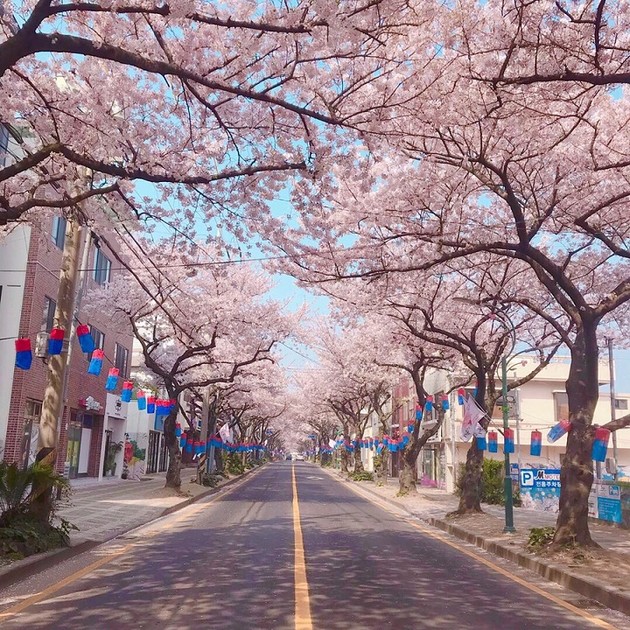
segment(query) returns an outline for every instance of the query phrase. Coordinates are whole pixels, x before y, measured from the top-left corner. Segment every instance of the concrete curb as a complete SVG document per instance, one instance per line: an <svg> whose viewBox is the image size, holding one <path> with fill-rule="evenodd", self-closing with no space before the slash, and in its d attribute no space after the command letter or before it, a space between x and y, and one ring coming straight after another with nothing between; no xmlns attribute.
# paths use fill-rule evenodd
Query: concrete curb
<svg viewBox="0 0 630 630"><path fill-rule="evenodd" d="M412 511L404 504L395 500L372 491L368 484L359 484L358 487L363 489L380 500L396 507L432 526L459 539L474 545L492 554L515 563L519 566L530 570L548 580L556 583L612 609L630 616L630 595L623 592L618 588L594 579L588 579L561 566L532 555L524 551L513 549L492 539L485 538L470 532L464 528L442 518L426 517ZM337 472L330 471L329 475L338 481L344 483L352 483Z"/></svg>
<svg viewBox="0 0 630 630"><path fill-rule="evenodd" d="M174 505L164 509L161 514L149 519L140 525L135 525L104 540L87 540L72 546L32 555L20 560L14 561L10 565L0 568L0 590L49 568L59 563L91 550L98 546L154 521L180 510L202 499L219 492L223 489L232 485L264 467L264 464L255 468L247 470L240 476L229 478L226 482L192 497L189 497Z"/></svg>
<svg viewBox="0 0 630 630"><path fill-rule="evenodd" d="M498 556L513 562L524 568L531 570L547 580L555 582L588 598L597 601L605 606L619 611L625 614L630 614L630 596L623 593L617 588L593 579L589 579L570 571L563 567L538 557L533 556L523 551L517 551L490 539L487 539L469 532L464 528L441 519L431 517L425 521L436 528Z"/></svg>

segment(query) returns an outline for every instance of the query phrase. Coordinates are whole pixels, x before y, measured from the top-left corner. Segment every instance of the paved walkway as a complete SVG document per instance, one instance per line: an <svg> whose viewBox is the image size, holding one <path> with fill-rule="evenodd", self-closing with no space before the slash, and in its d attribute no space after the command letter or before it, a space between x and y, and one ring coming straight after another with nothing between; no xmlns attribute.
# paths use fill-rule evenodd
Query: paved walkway
<svg viewBox="0 0 630 630"><path fill-rule="evenodd" d="M70 532L71 546L75 546L86 541L105 541L150 521L187 502L196 496L209 493L211 489L189 481L194 474L194 470L184 469L182 473L183 485L179 494L170 489L165 488L165 473L149 475L142 480L105 479L101 482L91 479L82 479L71 482L72 492L69 499L61 503L57 511L57 516L67 520L80 529Z"/></svg>
<svg viewBox="0 0 630 630"><path fill-rule="evenodd" d="M417 494L407 497L396 497L398 490L398 479L389 479L386 487L378 487L374 484L370 484L370 489L385 498L389 498L404 505L413 514L424 520L430 517L443 518L447 513L455 510L458 505L458 498L445 491L431 488L419 487ZM591 522L589 526L593 539L604 548L619 553L630 554L630 531L612 526ZM518 534L528 537L531 529L535 527L554 527L558 514L514 507L514 523ZM503 506L483 504L483 511L496 519L496 533L501 533L505 522L505 511Z"/></svg>

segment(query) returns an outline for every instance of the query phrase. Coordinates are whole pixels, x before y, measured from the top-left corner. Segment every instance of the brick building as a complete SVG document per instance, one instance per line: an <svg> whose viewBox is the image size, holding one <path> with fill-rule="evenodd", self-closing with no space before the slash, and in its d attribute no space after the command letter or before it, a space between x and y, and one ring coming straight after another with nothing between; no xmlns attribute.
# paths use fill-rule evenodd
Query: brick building
<svg viewBox="0 0 630 630"><path fill-rule="evenodd" d="M47 373L46 358L34 356L31 370L25 371L15 368L14 341L16 337L30 337L35 352L37 344L45 348L46 334L53 326L66 223L62 217L52 217L37 227L18 225L0 240L0 450L5 461L26 463L33 460L37 450L38 426ZM103 316L86 315L82 308L78 315L79 322L89 324L97 347L103 348L106 357L101 375L97 377L86 373L90 356L81 351L76 335L70 339L71 351L63 415L59 427L59 443L57 469L72 478L79 476L98 476L102 473L110 440L118 441L124 432L123 420L112 414L105 423L107 400L105 385L108 368L114 365L119 368L121 378L129 375L132 338L130 326ZM81 275L84 297L93 288L108 282L116 271L112 267L113 256L104 247L98 249L92 240L82 245L89 247L88 265Z"/></svg>

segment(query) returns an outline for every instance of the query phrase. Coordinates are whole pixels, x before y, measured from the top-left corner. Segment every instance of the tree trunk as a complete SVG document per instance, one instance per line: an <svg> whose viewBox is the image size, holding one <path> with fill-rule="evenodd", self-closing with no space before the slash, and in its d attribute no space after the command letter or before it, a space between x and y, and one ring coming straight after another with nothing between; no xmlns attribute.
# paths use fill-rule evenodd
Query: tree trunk
<svg viewBox="0 0 630 630"><path fill-rule="evenodd" d="M354 473L360 472L364 472L364 468L362 460L361 451L361 447L356 447L354 451Z"/></svg>
<svg viewBox="0 0 630 630"><path fill-rule="evenodd" d="M166 482L165 487L173 488L179 490L181 486L181 453L178 441L175 434L175 427L177 415L177 411L173 410L165 419L164 424L164 435L165 443L169 453L169 463L166 475Z"/></svg>
<svg viewBox="0 0 630 630"><path fill-rule="evenodd" d="M219 474L223 473L224 469L224 465L223 452L220 448L214 448L215 466L215 473Z"/></svg>
<svg viewBox="0 0 630 630"><path fill-rule="evenodd" d="M476 440L473 436L471 445L468 450L466 459L465 470L461 485L462 489L458 508L454 514L481 513L482 478L484 455L484 451L478 449ZM475 373L477 380L477 392L474 400L485 410L494 408L494 399L486 402L486 392L487 384L485 371L481 370ZM489 425L489 418L487 417L479 423L485 428Z"/></svg>
<svg viewBox="0 0 630 630"><path fill-rule="evenodd" d="M473 438L472 443L468 450L464 475L462 482L462 491L458 508L455 512L457 514L478 513L482 512L481 505L481 491L484 451L478 449L476 440Z"/></svg>
<svg viewBox="0 0 630 630"><path fill-rule="evenodd" d="M416 466L417 456L412 448L406 448L401 455L402 455L403 466L399 473L399 490L398 495L403 496L417 491L417 485L416 487L417 477Z"/></svg>
<svg viewBox="0 0 630 630"><path fill-rule="evenodd" d="M383 448L380 455L376 455L374 464L375 468L375 474L377 485L385 485L387 481L388 471L388 459L389 451L385 448Z"/></svg>
<svg viewBox="0 0 630 630"><path fill-rule="evenodd" d="M340 469L342 473L349 473L349 454L347 450L345 444L343 444L340 449L341 451L341 464Z"/></svg>
<svg viewBox="0 0 630 630"><path fill-rule="evenodd" d="M594 476L591 452L594 432L592 426L593 415L598 399L598 352L596 332L597 322L584 322L576 337L571 353L571 365L566 386L569 408L569 416L572 426L567 438L567 447L561 469L561 491L558 516L553 544L557 547L568 544L576 544L584 546L597 546L590 534L588 523L588 500Z"/></svg>

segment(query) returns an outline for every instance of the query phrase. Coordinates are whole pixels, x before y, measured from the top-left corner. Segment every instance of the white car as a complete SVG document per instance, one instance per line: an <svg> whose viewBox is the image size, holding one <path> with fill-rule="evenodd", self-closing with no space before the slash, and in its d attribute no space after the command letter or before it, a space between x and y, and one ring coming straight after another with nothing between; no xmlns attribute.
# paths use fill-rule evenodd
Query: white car
<svg viewBox="0 0 630 630"><path fill-rule="evenodd" d="M297 461L305 461L305 459L303 455L301 454L295 454L293 457L294 460Z"/></svg>

